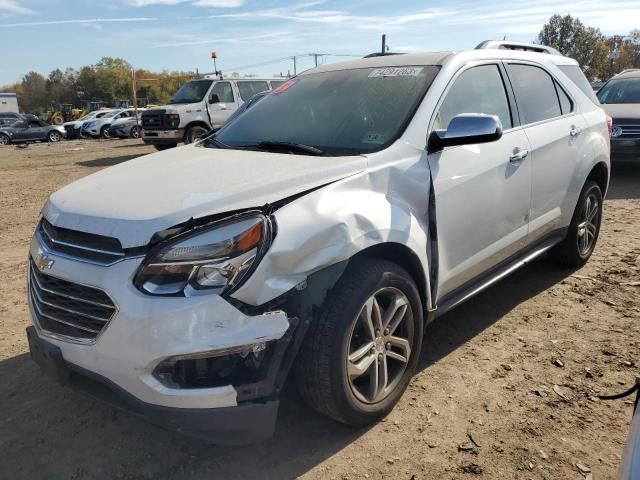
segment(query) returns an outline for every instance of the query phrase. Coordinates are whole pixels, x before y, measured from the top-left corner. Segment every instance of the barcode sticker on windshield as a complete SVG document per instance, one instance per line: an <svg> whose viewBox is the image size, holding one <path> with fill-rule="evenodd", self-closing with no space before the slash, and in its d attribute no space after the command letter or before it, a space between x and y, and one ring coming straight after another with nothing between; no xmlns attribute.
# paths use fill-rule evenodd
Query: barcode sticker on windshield
<svg viewBox="0 0 640 480"><path fill-rule="evenodd" d="M368 76L369 78L386 77L411 76L415 77L419 75L422 71L424 67L390 67L386 68L374 69Z"/></svg>

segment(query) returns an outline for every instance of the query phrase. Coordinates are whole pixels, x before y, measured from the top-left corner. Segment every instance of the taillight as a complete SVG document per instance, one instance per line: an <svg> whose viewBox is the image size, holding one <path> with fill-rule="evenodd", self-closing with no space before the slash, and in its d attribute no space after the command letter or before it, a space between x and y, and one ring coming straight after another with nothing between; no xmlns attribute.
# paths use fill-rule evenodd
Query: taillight
<svg viewBox="0 0 640 480"><path fill-rule="evenodd" d="M609 135L611 136L613 128L613 119L607 114L605 114L606 118Z"/></svg>

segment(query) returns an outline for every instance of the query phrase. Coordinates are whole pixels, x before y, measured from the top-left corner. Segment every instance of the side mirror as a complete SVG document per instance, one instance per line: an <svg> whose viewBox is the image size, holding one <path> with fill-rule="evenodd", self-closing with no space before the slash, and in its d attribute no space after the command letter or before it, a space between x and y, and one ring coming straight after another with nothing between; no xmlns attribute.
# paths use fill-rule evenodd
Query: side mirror
<svg viewBox="0 0 640 480"><path fill-rule="evenodd" d="M465 113L456 116L450 122L446 131L442 130L433 131L430 135L428 141L428 148L429 152L438 151L445 147L474 144L487 143L499 140L502 136L503 132L501 123L498 116L482 114Z"/></svg>
<svg viewBox="0 0 640 480"><path fill-rule="evenodd" d="M220 100L218 95L214 93L212 93L209 98L209 104L213 104L220 103Z"/></svg>

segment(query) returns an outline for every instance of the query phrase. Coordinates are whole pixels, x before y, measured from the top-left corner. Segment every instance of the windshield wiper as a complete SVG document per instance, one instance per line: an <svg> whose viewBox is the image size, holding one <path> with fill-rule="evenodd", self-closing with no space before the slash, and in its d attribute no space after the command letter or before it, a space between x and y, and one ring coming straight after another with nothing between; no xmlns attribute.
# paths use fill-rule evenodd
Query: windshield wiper
<svg viewBox="0 0 640 480"><path fill-rule="evenodd" d="M277 141L262 141L255 145L258 148L265 150L288 150L306 154L311 155L322 155L326 153L324 151L316 147L298 143L293 142Z"/></svg>

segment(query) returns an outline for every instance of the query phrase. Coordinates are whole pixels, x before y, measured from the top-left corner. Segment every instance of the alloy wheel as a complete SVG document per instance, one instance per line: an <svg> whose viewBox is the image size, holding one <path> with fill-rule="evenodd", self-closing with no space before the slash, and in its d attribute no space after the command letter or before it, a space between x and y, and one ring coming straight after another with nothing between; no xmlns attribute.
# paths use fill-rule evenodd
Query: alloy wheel
<svg viewBox="0 0 640 480"><path fill-rule="evenodd" d="M355 397L363 403L371 404L380 402L390 395L399 384L410 360L414 334L413 325L413 314L409 301L403 292L393 287L383 287L370 296L362 307L355 321L350 334L346 369L350 387Z"/></svg>
<svg viewBox="0 0 640 480"><path fill-rule="evenodd" d="M590 194L585 199L583 212L581 221L578 225L577 234L578 249L581 255L587 255L594 245L599 222L599 204L598 200L594 194Z"/></svg>
<svg viewBox="0 0 640 480"><path fill-rule="evenodd" d="M4 135L0 135L0 145L8 145L9 143L9 139L6 135L2 134Z"/></svg>
<svg viewBox="0 0 640 480"><path fill-rule="evenodd" d="M61 135L59 132L53 131L49 133L49 140L52 142L56 142L60 141L61 137Z"/></svg>

